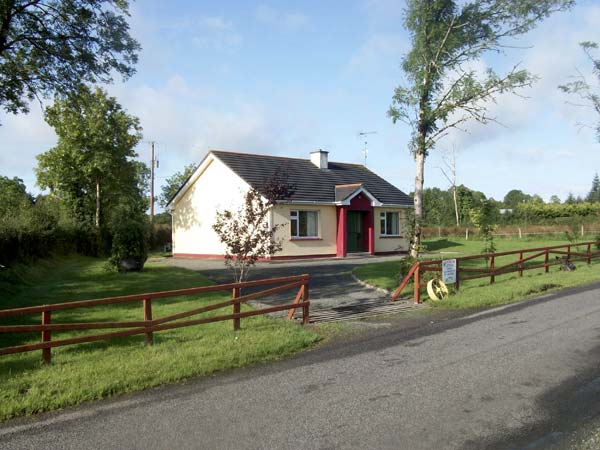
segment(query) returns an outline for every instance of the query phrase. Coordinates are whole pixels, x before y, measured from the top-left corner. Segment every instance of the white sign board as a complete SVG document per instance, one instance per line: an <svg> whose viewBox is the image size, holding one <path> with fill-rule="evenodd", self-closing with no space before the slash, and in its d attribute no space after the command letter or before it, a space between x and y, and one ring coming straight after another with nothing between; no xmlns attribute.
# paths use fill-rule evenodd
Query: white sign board
<svg viewBox="0 0 600 450"><path fill-rule="evenodd" d="M447 259L442 261L442 281L447 284L451 284L456 282L456 259Z"/></svg>

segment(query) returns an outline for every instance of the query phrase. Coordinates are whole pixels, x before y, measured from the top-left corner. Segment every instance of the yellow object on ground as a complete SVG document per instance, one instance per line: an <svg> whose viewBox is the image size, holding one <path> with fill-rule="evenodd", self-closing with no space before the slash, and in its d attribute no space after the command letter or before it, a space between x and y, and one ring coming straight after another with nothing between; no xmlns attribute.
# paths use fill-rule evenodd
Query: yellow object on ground
<svg viewBox="0 0 600 450"><path fill-rule="evenodd" d="M436 301L441 300L448 297L448 291L447 287L443 281L436 278L431 280L427 284L427 291L430 299Z"/></svg>

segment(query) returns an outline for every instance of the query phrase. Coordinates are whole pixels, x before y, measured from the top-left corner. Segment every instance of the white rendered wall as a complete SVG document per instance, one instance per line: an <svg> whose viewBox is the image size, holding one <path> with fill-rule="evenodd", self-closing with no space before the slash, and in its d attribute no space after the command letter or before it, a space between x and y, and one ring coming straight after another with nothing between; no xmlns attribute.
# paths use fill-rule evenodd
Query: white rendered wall
<svg viewBox="0 0 600 450"><path fill-rule="evenodd" d="M225 209L236 210L242 204L245 194L251 187L246 183L218 159L214 157L195 182L174 206L173 215L173 253L183 255L224 255L224 247L211 226L215 223L216 213Z"/></svg>

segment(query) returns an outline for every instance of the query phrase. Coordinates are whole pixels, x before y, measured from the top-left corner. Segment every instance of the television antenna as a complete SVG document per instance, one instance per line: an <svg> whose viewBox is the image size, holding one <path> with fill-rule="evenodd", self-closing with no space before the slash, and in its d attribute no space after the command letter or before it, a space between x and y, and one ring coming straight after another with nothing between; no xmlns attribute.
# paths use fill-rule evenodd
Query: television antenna
<svg viewBox="0 0 600 450"><path fill-rule="evenodd" d="M373 134L377 134L377 131L370 131L366 132L359 132L357 136L365 138L364 139L364 147L363 149L364 163L365 168L367 165L367 158L368 154L367 141L368 140L367 136Z"/></svg>

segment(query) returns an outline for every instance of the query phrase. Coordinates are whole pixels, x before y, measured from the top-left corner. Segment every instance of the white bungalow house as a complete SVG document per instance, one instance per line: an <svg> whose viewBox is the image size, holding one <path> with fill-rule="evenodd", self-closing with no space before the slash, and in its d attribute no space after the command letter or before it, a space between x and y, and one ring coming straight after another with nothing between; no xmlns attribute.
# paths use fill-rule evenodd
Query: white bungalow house
<svg viewBox="0 0 600 450"><path fill-rule="evenodd" d="M328 161L328 152L320 150L310 153L310 159L293 158L212 150L205 157L193 173L170 201L168 207L172 214L174 257L222 257L225 248L212 228L218 211L225 209L237 209L249 189L254 188L260 191L262 185L279 170L287 175L294 191L290 198L277 204L272 208L269 219L270 225L281 224L275 238L282 241L282 250L271 259L318 257L344 257L353 253L380 254L407 252L409 242L406 235L406 209L414 207L411 198L388 182L362 165Z"/></svg>

